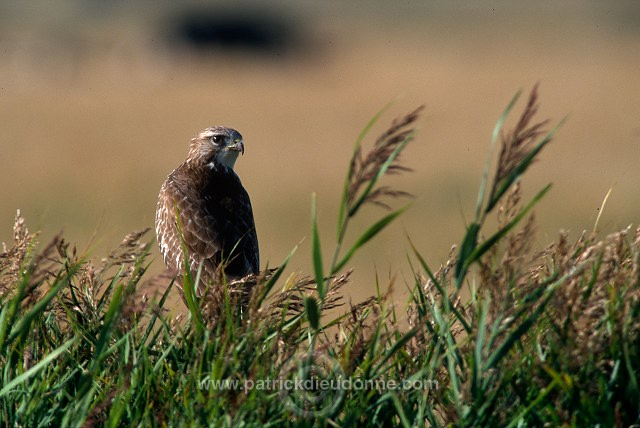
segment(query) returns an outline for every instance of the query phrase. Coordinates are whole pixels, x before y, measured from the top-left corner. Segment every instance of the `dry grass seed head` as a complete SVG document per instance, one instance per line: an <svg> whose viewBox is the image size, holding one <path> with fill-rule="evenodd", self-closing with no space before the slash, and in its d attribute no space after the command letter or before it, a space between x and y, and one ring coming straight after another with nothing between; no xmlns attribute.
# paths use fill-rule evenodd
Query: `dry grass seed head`
<svg viewBox="0 0 640 428"><path fill-rule="evenodd" d="M417 310L415 301L407 308L407 314L408 322L411 327L418 327L421 329L410 342L410 347L416 356L422 352L425 346L431 346L442 339L442 337L433 333L439 331L439 327L428 311L423 315ZM448 259L434 274L434 276L443 290L450 290L446 297L453 305L458 312L466 319L470 319L466 306L458 294L453 285L453 277L457 260L457 246L453 245L451 249ZM444 298L437 289L432 279L418 273L417 272L416 276L420 282L426 301L427 306L437 306L442 307ZM448 320L449 329L454 339L462 337L465 329L452 312Z"/></svg>
<svg viewBox="0 0 640 428"><path fill-rule="evenodd" d="M573 247L573 263L564 263L558 267L567 269L560 272L573 274L557 290L548 310L549 314L548 320L557 327L548 330L547 339L563 343L565 348L570 350L565 362L575 369L590 362L584 360L594 355L607 355L613 336L636 335L640 332L640 323L628 321L637 318L633 315L634 307L637 312L640 298L640 289L629 282L630 274L635 268L634 261L639 251L637 238L628 243L627 238L630 228L607 236L604 240L595 242L585 241L583 234ZM602 359L598 364L605 370L611 370L612 362ZM566 235L562 235L558 247L566 251ZM599 269L595 269L600 261Z"/></svg>
<svg viewBox="0 0 640 428"><path fill-rule="evenodd" d="M37 234L31 236L19 209L15 218L13 230L13 243L9 248L6 243L2 244L3 248L0 254L0 296L5 297L12 295L15 291L15 285L18 281L22 273L27 256L33 247Z"/></svg>
<svg viewBox="0 0 640 428"><path fill-rule="evenodd" d="M539 107L538 100L538 85L535 85L531 92L526 106L516 126L511 132L502 135L502 146L498 161L495 179L494 178L492 194L497 190L495 187L502 182L531 151L538 137L545 133L544 127L548 124L547 120L531 125L530 122L537 112Z"/></svg>
<svg viewBox="0 0 640 428"><path fill-rule="evenodd" d="M19 209L15 218L13 232L14 237L13 244L10 248L3 242L3 250L0 254L0 298L9 299L18 291L17 286L23 279L27 281L26 287L21 305L22 309L31 307L39 301L42 295L48 291L49 287L56 279L59 274L62 262L56 255L58 246L63 242L60 234L56 235L42 250L36 251L38 233L31 234L26 226L24 218Z"/></svg>
<svg viewBox="0 0 640 428"><path fill-rule="evenodd" d="M136 291L137 285L142 278L145 270L141 265L148 252L150 243L142 242L141 238L148 232L148 228L143 230L130 233L123 240L120 245L97 265L93 259L87 259L83 256L78 256L75 247L69 253L68 244L61 242L57 247L59 261L62 270L67 266L72 267L77 271L70 279L68 288L64 288L60 294L60 298L53 302L53 309L62 316L67 316L65 308L70 310L74 315L76 323L87 326L100 326L111 304L112 293L119 287L124 287L122 296L123 302L120 308L116 325L119 331L123 332L128 331L141 319L147 308L148 303L142 300ZM113 282L116 286L110 289L106 286Z"/></svg>
<svg viewBox="0 0 640 428"><path fill-rule="evenodd" d="M372 148L367 154L363 155L361 145L357 148L352 158L349 170L347 198L347 206L351 207L365 184L370 182L378 174L382 167L399 145L412 137L414 129L408 127L415 123L424 107L422 106L412 112L400 118L395 119L387 130L380 135ZM408 193L392 189L388 187L381 187L372 192L367 198L366 202L372 202L385 207L388 205L380 200L384 197L395 197L408 196ZM400 164L398 156L387 169L386 174L393 174L410 170Z"/></svg>

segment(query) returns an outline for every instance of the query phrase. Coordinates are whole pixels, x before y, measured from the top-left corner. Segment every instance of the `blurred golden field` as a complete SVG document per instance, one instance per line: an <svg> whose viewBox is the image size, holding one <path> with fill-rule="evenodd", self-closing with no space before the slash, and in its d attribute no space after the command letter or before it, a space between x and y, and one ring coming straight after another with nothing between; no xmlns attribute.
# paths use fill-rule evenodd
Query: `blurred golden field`
<svg viewBox="0 0 640 428"><path fill-rule="evenodd" d="M603 234L640 220L640 6L635 2L547 2L519 7L516 2L462 2L453 7L444 2L411 2L395 8L385 2L324 3L306 8L294 2L275 2L267 11L295 29L296 45L264 51L214 46L205 53L168 43L171 17L183 13L175 6L156 7L154 2L121 3L105 11L92 2L77 1L60 10L43 1L19 7L2 6L0 40L0 242L10 240L14 213L20 207L31 229L43 229L43 241L63 229L66 239L100 257L132 230L153 226L156 195L167 174L185 158L190 137L204 127L219 124L237 128L245 138L246 151L236 168L252 198L261 248L262 264L277 265L297 243L302 243L290 267L309 273L310 194L317 193L322 242L328 257L335 234L336 213L344 175L355 138L373 115L392 100L393 104L369 137L368 143L396 116L426 104L419 135L405 153L404 160L415 172L385 179L387 183L416 195L410 210L355 258L354 300L375 292L375 272L385 285L393 275L402 301L408 235L434 267L446 259L451 245L461 240L466 220L471 218L493 125L514 93L540 82L542 108L538 118L552 118L555 123L568 114L568 120L524 182L525 195L531 195L549 181L555 186L536 209L541 247L551 241L560 229L569 229L574 237L584 229L591 230L606 192L613 187L599 226ZM266 12L255 3L243 3L239 10L256 20ZM381 213L371 206L353 229L364 228ZM159 257L150 268L155 272L163 268ZM188 6L197 9L202 3L188 1Z"/></svg>

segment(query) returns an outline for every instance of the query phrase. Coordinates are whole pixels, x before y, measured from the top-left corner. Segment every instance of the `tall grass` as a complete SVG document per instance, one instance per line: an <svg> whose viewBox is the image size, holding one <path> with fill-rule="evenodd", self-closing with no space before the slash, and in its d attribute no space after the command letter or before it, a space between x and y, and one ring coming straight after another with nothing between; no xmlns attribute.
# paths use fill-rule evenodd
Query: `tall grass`
<svg viewBox="0 0 640 428"><path fill-rule="evenodd" d="M500 146L495 168L490 155L480 183L474 219L444 265L433 270L409 240L408 262L414 272L406 313L389 304L386 284L376 284L378 294L356 305L345 305L342 290L349 285L351 257L405 210L388 208L406 193L379 184L386 174L406 172L398 158L415 136L414 125L420 109L394 121L369 149L364 148L373 120L357 139L342 193L334 249L323 248L312 203L312 257L314 269L309 275L285 274L290 256L278 267L241 281L212 288L200 299L192 295L186 319L170 319L164 306L172 286L155 302L140 292L157 279L146 274L150 244L145 231L132 233L107 257L100 261L80 253L60 236L41 248L19 213L14 224L14 242L0 253L0 426L176 426L184 424L214 426L629 426L640 422L640 230L625 229L600 240L586 233L572 243L566 233L543 249L534 248L535 221L532 209L550 188L545 186L531 201L523 202L520 187L522 177L557 130L545 131L548 122L533 122L539 106L535 87L513 129L505 132L504 125L519 96L513 98L495 126L491 147ZM376 204L390 209L365 230L346 233L363 205ZM178 280L186 291L199 279L195 271ZM234 292L252 282L251 296ZM490 215L498 218L495 231L485 224ZM461 299L462 288L469 290L470 299Z"/></svg>

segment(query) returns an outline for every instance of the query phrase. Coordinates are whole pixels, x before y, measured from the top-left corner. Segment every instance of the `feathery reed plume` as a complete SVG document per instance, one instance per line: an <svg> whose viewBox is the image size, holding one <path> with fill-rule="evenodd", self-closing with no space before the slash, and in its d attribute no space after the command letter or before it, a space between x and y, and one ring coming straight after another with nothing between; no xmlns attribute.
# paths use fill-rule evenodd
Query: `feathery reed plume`
<svg viewBox="0 0 640 428"><path fill-rule="evenodd" d="M533 88L529 96L528 102L515 127L512 131L502 135L502 146L498 161L494 183L497 184L501 182L515 169L517 165L531 153L534 143L539 136L545 133L544 127L548 124L549 120L544 120L540 122L530 125L531 121L538 111L539 107L538 98L538 87L536 84ZM496 189L494 184L494 194Z"/></svg>
<svg viewBox="0 0 640 428"><path fill-rule="evenodd" d="M553 131L539 142L538 137L548 132L544 129L550 120L545 120L531 124L533 118L539 110L538 95L538 85L536 84L531 90L527 104L516 125L511 132L501 134L501 149L489 198L488 211L497 203L502 196L519 178L534 160L541 149L552 140Z"/></svg>
<svg viewBox="0 0 640 428"><path fill-rule="evenodd" d="M17 211L14 222L13 231L13 243L9 246L5 243L2 244L2 251L0 254L0 295L6 296L16 291L15 286L22 270L26 269L25 262L30 252L33 248L37 234L34 235L30 234L19 209Z"/></svg>
<svg viewBox="0 0 640 428"><path fill-rule="evenodd" d="M390 208L382 199L386 197L396 197L409 196L409 193L383 186L373 190L373 186L382 175L410 171L410 169L400 164L399 155L404 146L413 139L415 131L412 127L425 106L421 106L405 116L393 120L389 128L378 137L370 151L365 156L361 145L357 145L351 160L347 177L348 182L346 196L346 206L349 213L354 213L361 204L369 202L385 207ZM363 192L364 185L367 186Z"/></svg>

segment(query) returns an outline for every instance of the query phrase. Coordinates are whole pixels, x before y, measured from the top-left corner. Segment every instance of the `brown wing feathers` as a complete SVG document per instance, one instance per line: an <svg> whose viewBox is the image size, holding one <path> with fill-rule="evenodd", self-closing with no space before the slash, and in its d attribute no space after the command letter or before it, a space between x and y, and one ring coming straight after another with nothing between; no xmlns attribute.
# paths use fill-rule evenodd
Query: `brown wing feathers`
<svg viewBox="0 0 640 428"><path fill-rule="evenodd" d="M175 211L179 213L183 236L191 270L195 273L202 263L202 279L206 282L215 279L218 266L223 260L226 266L224 272L228 279L236 279L259 271L258 243L250 200L238 177L231 168L214 169L201 166L195 167L186 162L173 171L162 186L159 198L156 217L156 229L160 248L167 266L174 273L183 273L184 262Z"/></svg>

